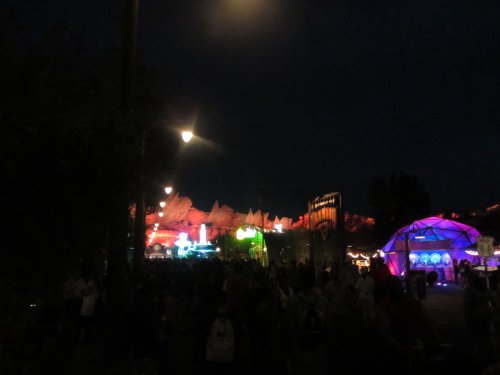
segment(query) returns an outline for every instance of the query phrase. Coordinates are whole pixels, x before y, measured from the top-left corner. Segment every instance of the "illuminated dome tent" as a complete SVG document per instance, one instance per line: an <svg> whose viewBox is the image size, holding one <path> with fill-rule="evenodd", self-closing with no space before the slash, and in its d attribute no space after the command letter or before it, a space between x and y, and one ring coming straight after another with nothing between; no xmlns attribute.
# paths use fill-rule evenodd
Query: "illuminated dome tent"
<svg viewBox="0 0 500 375"><path fill-rule="evenodd" d="M472 257L464 251L470 249L476 242L476 238L481 235L477 230L470 226L450 220L437 217L431 217L418 220L398 230L390 239L382 249L386 256L386 262L393 273L400 275L404 273L405 268L406 250L406 246L405 241L408 236L410 254L411 270L425 270L430 271L436 269L445 269L449 271L445 273L447 279L452 279L449 274L452 264L452 259L456 258L458 260Z"/></svg>

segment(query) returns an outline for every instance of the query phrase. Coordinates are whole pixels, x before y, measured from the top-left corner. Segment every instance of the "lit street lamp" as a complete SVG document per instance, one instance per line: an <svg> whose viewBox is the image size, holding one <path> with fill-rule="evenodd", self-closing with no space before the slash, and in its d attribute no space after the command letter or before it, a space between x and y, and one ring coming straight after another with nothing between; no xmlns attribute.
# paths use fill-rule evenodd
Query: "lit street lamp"
<svg viewBox="0 0 500 375"><path fill-rule="evenodd" d="M145 213L146 209L145 204L144 168L145 151L145 147L147 132L143 131L141 134L141 138L140 161L138 175L137 191L135 217L133 264L132 270L136 279L141 281L144 261L144 256L146 248L146 233ZM187 143L192 139L193 135L192 131L182 131L181 134L184 142ZM169 195L172 191L172 187L169 186L165 188L165 192ZM163 208L167 202L160 202L160 206ZM164 215L162 211L160 217Z"/></svg>
<svg viewBox="0 0 500 375"><path fill-rule="evenodd" d="M164 208L167 207L167 202L168 201L170 197L168 197L167 196L167 201L162 201L159 202L159 206L160 208L157 213L159 218L162 218L164 215ZM170 186L165 187L165 189L166 195L170 195L173 190L174 189ZM160 225L158 221L157 221L154 226L153 234L158 228L159 226ZM152 243L153 239L154 238L150 238L150 240L148 242L149 246ZM145 229L146 231L146 226Z"/></svg>
<svg viewBox="0 0 500 375"><path fill-rule="evenodd" d="M182 134L182 138L185 143L189 143L193 136L193 133L190 131L182 131L181 136Z"/></svg>
<svg viewBox="0 0 500 375"><path fill-rule="evenodd" d="M120 96L120 109L123 115L129 115L133 106L133 96L136 67L137 34L138 24L139 0L124 0L123 28L122 41L122 56ZM145 146L147 131L141 122L138 122L138 126L142 127L138 129L139 139L139 167L137 187L135 203L136 204L135 219L133 265L133 273L137 280L141 280L143 268L146 238L145 237L145 225L144 166ZM193 136L193 133L189 131L182 131L182 138L185 143L189 142Z"/></svg>

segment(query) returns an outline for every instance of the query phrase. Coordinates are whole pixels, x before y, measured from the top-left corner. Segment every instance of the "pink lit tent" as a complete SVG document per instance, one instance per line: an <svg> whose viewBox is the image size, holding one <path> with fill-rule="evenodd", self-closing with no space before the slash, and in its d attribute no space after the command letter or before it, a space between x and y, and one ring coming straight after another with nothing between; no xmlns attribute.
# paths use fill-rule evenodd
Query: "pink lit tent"
<svg viewBox="0 0 500 375"><path fill-rule="evenodd" d="M393 235L382 249L386 255L386 262L394 274L400 275L404 272L405 264L406 236L409 242L411 269L418 270L449 272L453 257L459 260L465 258L469 259L472 257L464 251L473 247L476 243L476 238L481 235L475 228L458 222L438 217L430 217L424 219L418 220L400 229ZM449 275L445 274L448 280Z"/></svg>

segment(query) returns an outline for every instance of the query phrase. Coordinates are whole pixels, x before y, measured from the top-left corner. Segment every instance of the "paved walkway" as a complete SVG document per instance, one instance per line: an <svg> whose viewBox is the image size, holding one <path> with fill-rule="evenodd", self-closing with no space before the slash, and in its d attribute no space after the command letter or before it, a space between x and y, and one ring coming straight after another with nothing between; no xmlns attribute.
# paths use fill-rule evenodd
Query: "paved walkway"
<svg viewBox="0 0 500 375"><path fill-rule="evenodd" d="M463 305L463 298L464 288L451 284L443 284L426 288L426 297L421 301L427 311L445 337L445 340L450 341L455 344L463 344L463 340L465 340L466 332L465 319Z"/></svg>
<svg viewBox="0 0 500 375"><path fill-rule="evenodd" d="M450 360L446 363L453 365L453 369L449 368L447 373L457 373L482 374L481 365L477 364L478 357L473 354L472 344L467 331L463 303L465 289L454 284L445 284L426 289L426 298L422 300L422 303L429 314L436 324L443 336L445 342L450 348ZM495 322L494 333L497 348L500 348L500 315L498 315ZM500 306L500 293L497 291L492 291L494 297L496 298L498 306Z"/></svg>

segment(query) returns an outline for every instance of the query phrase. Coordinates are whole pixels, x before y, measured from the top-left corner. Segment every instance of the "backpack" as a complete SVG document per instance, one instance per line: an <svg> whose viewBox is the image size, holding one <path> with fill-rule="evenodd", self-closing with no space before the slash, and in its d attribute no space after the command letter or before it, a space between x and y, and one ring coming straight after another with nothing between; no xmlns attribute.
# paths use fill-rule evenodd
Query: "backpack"
<svg viewBox="0 0 500 375"><path fill-rule="evenodd" d="M217 317L212 324L207 341L206 352L206 360L213 362L220 363L231 362L234 357L235 341L233 325L229 319L225 318Z"/></svg>
<svg viewBox="0 0 500 375"><path fill-rule="evenodd" d="M304 302L304 306L301 312L301 322L300 327L299 345L304 348L313 347L319 344L323 340L324 317L324 313L318 309L318 304L319 296L316 295L313 301L308 301L301 297L302 301Z"/></svg>

